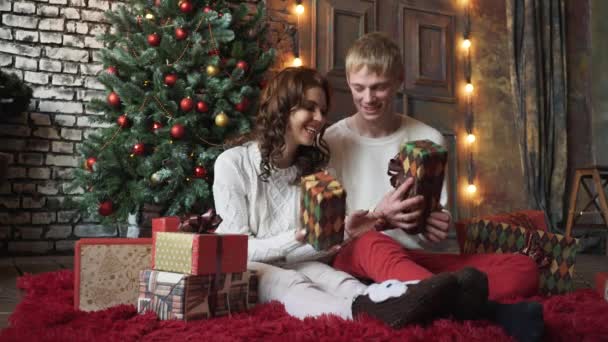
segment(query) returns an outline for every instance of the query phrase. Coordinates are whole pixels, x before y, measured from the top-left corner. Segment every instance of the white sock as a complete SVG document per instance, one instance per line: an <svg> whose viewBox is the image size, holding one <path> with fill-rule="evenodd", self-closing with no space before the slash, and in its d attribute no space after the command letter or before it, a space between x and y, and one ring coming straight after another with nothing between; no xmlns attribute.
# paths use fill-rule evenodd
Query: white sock
<svg viewBox="0 0 608 342"><path fill-rule="evenodd" d="M363 295L368 295L371 300L376 303L379 303L391 298L399 297L406 293L408 285L412 285L417 283L421 280L416 280L408 281L404 282L396 280L387 280L379 284L376 283L368 286Z"/></svg>

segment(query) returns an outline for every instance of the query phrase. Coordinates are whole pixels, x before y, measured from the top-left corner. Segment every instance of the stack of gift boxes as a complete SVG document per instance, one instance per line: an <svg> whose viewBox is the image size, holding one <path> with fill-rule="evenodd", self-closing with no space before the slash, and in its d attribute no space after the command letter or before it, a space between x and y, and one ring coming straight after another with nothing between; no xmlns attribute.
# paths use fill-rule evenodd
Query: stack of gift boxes
<svg viewBox="0 0 608 342"><path fill-rule="evenodd" d="M255 272L247 270L247 235L186 232L183 231L184 222L177 217L164 217L153 219L152 268L141 270L139 276L139 294L137 306L139 312L153 311L162 319L194 320L226 315L246 310L257 302L257 283Z"/></svg>

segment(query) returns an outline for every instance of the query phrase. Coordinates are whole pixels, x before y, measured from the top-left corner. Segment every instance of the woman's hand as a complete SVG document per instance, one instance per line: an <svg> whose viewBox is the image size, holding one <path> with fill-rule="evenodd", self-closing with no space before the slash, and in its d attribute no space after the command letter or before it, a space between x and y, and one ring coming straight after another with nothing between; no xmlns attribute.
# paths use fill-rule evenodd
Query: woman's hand
<svg viewBox="0 0 608 342"><path fill-rule="evenodd" d="M444 211L436 211L431 213L427 220L427 224L423 236L428 240L434 242L438 242L443 240L447 238L448 234L449 226L451 219L450 214Z"/></svg>
<svg viewBox="0 0 608 342"><path fill-rule="evenodd" d="M351 238L355 238L371 230L375 230L378 222L380 218L377 212L370 212L367 210L357 210L350 215L346 217L345 224L346 235L349 239Z"/></svg>
<svg viewBox="0 0 608 342"><path fill-rule="evenodd" d="M300 228L302 229L297 229L295 233L295 240L299 242L304 243L307 235L307 230L304 228Z"/></svg>

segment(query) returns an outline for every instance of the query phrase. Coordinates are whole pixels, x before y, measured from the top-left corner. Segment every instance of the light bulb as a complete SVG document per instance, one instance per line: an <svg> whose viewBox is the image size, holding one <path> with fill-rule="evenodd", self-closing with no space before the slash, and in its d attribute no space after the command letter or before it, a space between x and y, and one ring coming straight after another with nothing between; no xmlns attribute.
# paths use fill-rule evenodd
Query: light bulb
<svg viewBox="0 0 608 342"><path fill-rule="evenodd" d="M302 60L298 57L295 57L292 63L292 66L297 67L301 67L303 63L302 64Z"/></svg>
<svg viewBox="0 0 608 342"><path fill-rule="evenodd" d="M296 8L295 9L296 14L299 15L303 14L305 10L304 6L301 4L297 4Z"/></svg>
<svg viewBox="0 0 608 342"><path fill-rule="evenodd" d="M474 143L476 140L476 136L473 134L468 134L466 137L466 142L470 144Z"/></svg>
<svg viewBox="0 0 608 342"><path fill-rule="evenodd" d="M470 83L467 83L465 87L465 92L468 94L472 94L473 90L474 90L474 86Z"/></svg>
<svg viewBox="0 0 608 342"><path fill-rule="evenodd" d="M476 192L477 191L477 187L473 184L469 184L466 189L469 194L472 194Z"/></svg>
<svg viewBox="0 0 608 342"><path fill-rule="evenodd" d="M467 49L469 49L471 46L471 41L468 39L464 39L462 43L462 48Z"/></svg>

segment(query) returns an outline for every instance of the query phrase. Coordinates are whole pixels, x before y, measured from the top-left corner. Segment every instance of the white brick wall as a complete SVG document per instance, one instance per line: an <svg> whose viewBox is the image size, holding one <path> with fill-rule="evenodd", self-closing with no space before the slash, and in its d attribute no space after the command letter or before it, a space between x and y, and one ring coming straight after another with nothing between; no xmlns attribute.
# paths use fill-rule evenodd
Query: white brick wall
<svg viewBox="0 0 608 342"><path fill-rule="evenodd" d="M116 228L83 223L78 214L61 207L66 197L76 197L84 191L80 188L68 194L65 188L74 168L79 167L76 145L102 125L92 123L88 115L100 115L87 109L85 104L92 99L106 96L105 87L94 78L102 69L97 51L103 45L94 38L110 29L102 13L111 7L114 11L120 4L118 0L0 0L0 69L17 75L32 87L34 98L30 107L32 112L11 118L9 122L0 121L0 151L11 154L8 182L0 183L0 254L68 253L73 249L74 241L81 237L116 236ZM287 20L284 10L272 11L268 14L274 22ZM285 8L284 0L269 0L268 7ZM284 32L273 32L270 36L274 39Z"/></svg>

